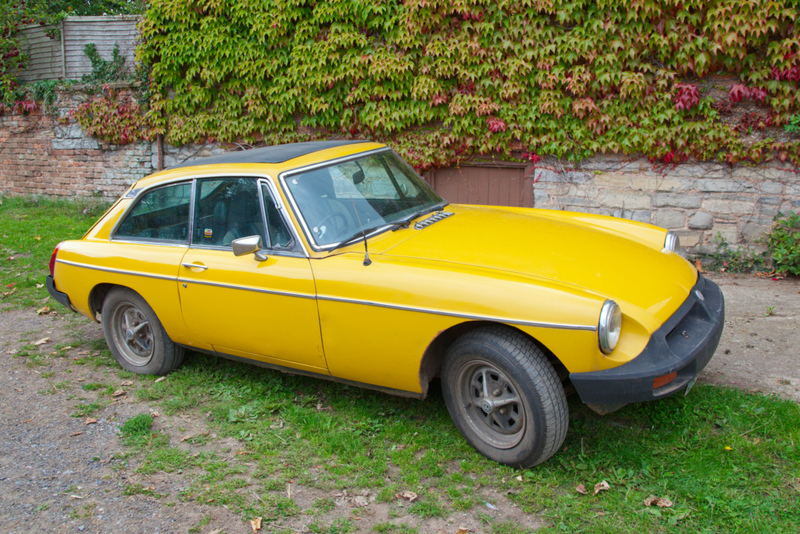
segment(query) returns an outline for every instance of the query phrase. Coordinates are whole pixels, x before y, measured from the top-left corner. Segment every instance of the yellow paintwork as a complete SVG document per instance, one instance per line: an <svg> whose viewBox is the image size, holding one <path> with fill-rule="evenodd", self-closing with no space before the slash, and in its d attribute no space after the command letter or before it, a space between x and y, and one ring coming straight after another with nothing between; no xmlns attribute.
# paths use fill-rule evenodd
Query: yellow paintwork
<svg viewBox="0 0 800 534"><path fill-rule="evenodd" d="M445 209L456 214L421 230L410 228L384 232L369 239L372 264L365 267L363 241L332 252L315 252L300 231L307 258L272 256L260 263L251 255L236 257L229 251L109 241L110 232L132 200L122 198L81 240L62 243L55 269L55 283L81 313L93 318L88 295L99 283L127 286L146 298L171 338L179 344L411 393L421 393L420 364L426 350L442 331L474 319L463 315L504 323L527 333L552 352L571 373L616 367L638 356L654 332L686 298L697 277L694 267L676 254L662 252L666 231L654 226L603 216L519 208L498 208L452 205ZM290 204L277 179L282 172L384 146L373 142L331 148L279 164L203 165L159 172L134 184L136 190L174 180L221 175L269 177L278 187L284 207ZM623 311L622 337L616 350L607 357L599 351L596 331L553 327L555 325L595 328L603 301L613 298ZM182 262L208 265L208 271L180 266ZM293 211L288 210L295 226L301 228Z"/></svg>

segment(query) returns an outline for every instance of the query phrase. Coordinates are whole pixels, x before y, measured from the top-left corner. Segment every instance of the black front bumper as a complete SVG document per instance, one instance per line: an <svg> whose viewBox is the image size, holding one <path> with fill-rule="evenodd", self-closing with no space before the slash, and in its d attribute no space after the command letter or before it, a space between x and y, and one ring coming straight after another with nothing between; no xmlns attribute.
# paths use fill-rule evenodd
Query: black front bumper
<svg viewBox="0 0 800 534"><path fill-rule="evenodd" d="M720 289L717 285L699 275L698 281L683 304L652 336L641 354L629 362L616 368L600 371L570 374L570 379L584 403L594 405L611 405L654 400L665 397L687 386L703 369L710 360L718 345L724 325L724 298ZM676 379L654 390L654 379L677 372Z"/></svg>
<svg viewBox="0 0 800 534"><path fill-rule="evenodd" d="M53 277L51 275L47 275L46 280L46 286L50 296L70 310L74 312L77 310L72 306L69 298L67 294L59 291L56 289Z"/></svg>

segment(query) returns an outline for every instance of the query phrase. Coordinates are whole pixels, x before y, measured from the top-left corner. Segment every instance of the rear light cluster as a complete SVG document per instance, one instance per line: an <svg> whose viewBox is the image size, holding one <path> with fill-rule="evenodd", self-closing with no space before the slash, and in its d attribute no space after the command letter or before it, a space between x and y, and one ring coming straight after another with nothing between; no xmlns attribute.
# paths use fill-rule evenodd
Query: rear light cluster
<svg viewBox="0 0 800 534"><path fill-rule="evenodd" d="M57 254L62 243L58 243L55 247L50 259L49 264L49 271L51 276L54 276L54 271L56 260Z"/></svg>

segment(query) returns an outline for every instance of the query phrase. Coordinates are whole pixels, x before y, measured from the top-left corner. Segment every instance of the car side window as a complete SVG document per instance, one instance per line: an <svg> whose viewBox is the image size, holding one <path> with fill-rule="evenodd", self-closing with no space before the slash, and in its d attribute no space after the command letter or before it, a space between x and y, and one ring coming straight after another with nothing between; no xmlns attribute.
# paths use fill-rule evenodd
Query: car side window
<svg viewBox="0 0 800 534"><path fill-rule="evenodd" d="M192 185L188 182L159 188L144 193L115 232L114 237L126 239L140 239L180 243L185 243L188 238L189 209Z"/></svg>
<svg viewBox="0 0 800 534"><path fill-rule="evenodd" d="M262 196L267 218L267 223L271 246L274 248L291 248L293 241L292 233L290 231L281 215L273 199L272 193L266 184L262 182L261 187Z"/></svg>
<svg viewBox="0 0 800 534"><path fill-rule="evenodd" d="M202 244L216 246L230 246L234 239L258 234L266 244L263 220L259 203L258 189L254 178L226 178L201 179L197 181L197 198L195 204L195 211L193 244Z"/></svg>

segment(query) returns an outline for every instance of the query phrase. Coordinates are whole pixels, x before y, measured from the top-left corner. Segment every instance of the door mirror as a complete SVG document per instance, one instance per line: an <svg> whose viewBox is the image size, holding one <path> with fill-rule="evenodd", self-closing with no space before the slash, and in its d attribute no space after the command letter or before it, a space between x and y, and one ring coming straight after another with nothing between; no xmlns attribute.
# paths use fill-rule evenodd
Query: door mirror
<svg viewBox="0 0 800 534"><path fill-rule="evenodd" d="M264 261L268 258L259 252L261 251L263 245L261 237L257 235L253 235L234 239L231 243L234 255L237 257L253 253L257 261Z"/></svg>

